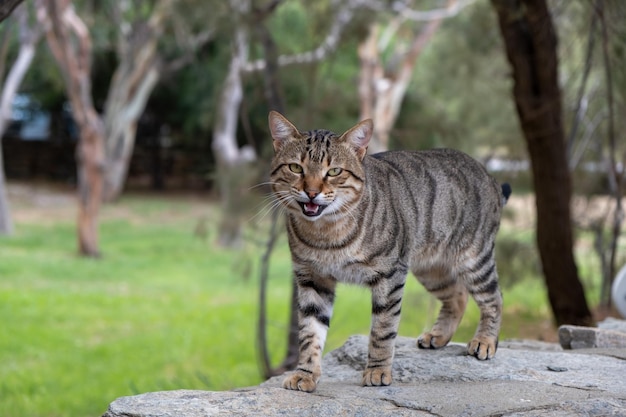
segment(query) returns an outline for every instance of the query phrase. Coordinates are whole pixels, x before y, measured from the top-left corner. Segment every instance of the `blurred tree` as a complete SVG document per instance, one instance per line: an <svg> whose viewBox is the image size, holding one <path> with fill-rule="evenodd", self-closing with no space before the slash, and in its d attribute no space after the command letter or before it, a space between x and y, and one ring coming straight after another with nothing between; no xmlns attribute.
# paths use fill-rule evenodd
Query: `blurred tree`
<svg viewBox="0 0 626 417"><path fill-rule="evenodd" d="M23 0L4 0L0 1L0 22L7 18L14 10Z"/></svg>
<svg viewBox="0 0 626 417"><path fill-rule="evenodd" d="M47 36L50 47L65 77L74 118L80 127L80 140L77 154L79 177L79 247L82 254L89 256L98 256L97 233L97 213L101 200L111 200L117 197L122 190L133 149L138 119L144 111L148 98L162 73L177 70L189 62L196 48L209 41L213 34L213 28L209 27L192 36L183 29L185 45L178 45L177 52L167 63L161 56L157 46L164 29L164 22L171 17L174 0L161 0L151 5L133 8L130 1L109 3L115 24L113 32L118 35L115 44L119 62L110 83L102 117L97 113L93 103L91 78L92 42L89 30L75 12L70 0L47 2L39 1L40 19L48 27ZM76 42L70 37L68 29L72 30L76 38Z"/></svg>
<svg viewBox="0 0 626 417"><path fill-rule="evenodd" d="M27 5L18 5L14 12L14 16L18 23L19 37L19 50L18 55L4 81L0 101L0 235L10 235L13 231L13 227L7 195L1 139L7 128L11 117L13 101L28 69L32 63L36 47L42 34L40 28L30 22L30 15ZM7 48L10 37L11 25L6 23L3 27L2 52L0 59L2 69L5 65ZM4 69L0 70L0 76L4 76Z"/></svg>
<svg viewBox="0 0 626 417"><path fill-rule="evenodd" d="M79 140L76 153L78 176L78 197L79 204L77 229L79 253L84 256L93 257L100 256L98 237L98 216L103 194L103 172L105 168L104 131L101 118L96 111L91 94L91 78L92 42L88 28L76 13L70 0L37 0L37 12L40 23L45 28L48 44L64 76L67 94L71 104L73 117L79 128Z"/></svg>
<svg viewBox="0 0 626 417"><path fill-rule="evenodd" d="M600 256L603 276L600 302L602 307L608 310L611 308L611 288L617 273L617 262L618 244L624 219L624 209L622 200L626 178L626 152L620 156L617 143L618 132L616 128L617 122L617 107L626 108L622 100L621 106L617 100L624 89L623 62L616 65L616 55L624 61L623 46L618 44L622 39L613 34L609 35L610 30L615 26L619 30L624 31L620 24L626 16L626 10L622 3L610 4L606 7L604 0L596 0L594 4L594 11L600 22L602 46L603 67L605 75L607 116L606 133L606 149L605 164L607 168L607 174L609 193L614 202L613 212L609 224L608 242L602 242L602 228L596 234L596 242L601 245L597 249ZM620 69L621 79L614 80L613 68Z"/></svg>
<svg viewBox="0 0 626 417"><path fill-rule="evenodd" d="M501 48L502 39L498 29L497 20L489 2L477 1L453 18L445 19L429 46L421 54L395 126L391 134L391 148L426 149L436 147L450 147L464 151L485 162L492 158L515 160L526 160L527 154L517 120L513 101L510 97L509 73L511 69ZM518 193L524 187L516 175L500 172L497 177L506 176Z"/></svg>
<svg viewBox="0 0 626 417"><path fill-rule="evenodd" d="M187 25L180 18L194 19L187 13L197 13L197 9L182 10L187 6L193 5L193 1L159 0L150 7L139 1L111 2L111 9L117 37L115 44L118 63L110 83L104 109L104 122L106 162L104 197L107 202L118 197L123 188L134 146L138 120L145 110L147 101L160 78L180 69L191 61L197 49L212 39L215 32L211 19L207 19L205 27L192 34L193 25ZM173 32L178 35L176 52L165 58L159 44L168 23L174 26ZM216 7L212 11L214 20L219 14L220 8ZM172 17L176 11L176 18Z"/></svg>
<svg viewBox="0 0 626 417"><path fill-rule="evenodd" d="M513 70L514 87L513 94L522 128L530 155L537 210L537 241L550 302L557 325L567 324L591 325L593 321L578 274L573 254L573 241L570 208L571 192L571 181L566 154L566 146L562 119L561 96L558 79L557 40L549 10L545 0L491 0L498 17L507 56Z"/></svg>
<svg viewBox="0 0 626 417"><path fill-rule="evenodd" d="M577 228L594 234L594 248L599 260L598 274L590 274L585 283L591 287L600 284L598 315L610 313L610 288L618 267L626 258L618 249L624 215L622 197L624 193L626 153L626 141L620 140L626 128L626 120L617 116L624 113L626 92L626 78L622 69L626 64L625 46L626 32L622 23L626 17L626 3L616 0L595 0L587 2L569 2L561 1L553 3L552 13L561 40L559 50L561 79L564 95L565 123L569 128L567 136L568 160L573 176L574 193L577 197L574 203L574 223ZM596 281L595 276L602 277Z"/></svg>
<svg viewBox="0 0 626 417"><path fill-rule="evenodd" d="M359 46L358 53L360 61L359 90L361 112L360 119L373 119L374 129L368 152L375 153L389 150L389 136L399 114L402 102L410 83L418 58L433 37L445 17L454 16L465 6L474 1L448 0L444 9L425 11L410 10L405 3L398 3L395 7L396 14L383 29L380 21L374 21L370 26L368 35ZM402 37L401 26L406 21L426 21L420 31L408 31L408 36ZM387 63L383 62L384 55L388 57Z"/></svg>
<svg viewBox="0 0 626 417"><path fill-rule="evenodd" d="M242 71L248 60L249 46L249 30L246 21L251 9L250 0L229 0L230 13L234 30L232 44L232 53L228 71L219 100L216 119L213 130L212 147L217 163L216 177L218 184L222 206L222 219L219 226L219 244L228 247L237 247L241 242L240 216L242 211L241 197L243 190L251 180L249 163L256 159L256 151L249 145L239 146L237 142L237 131L239 111L243 96Z"/></svg>
<svg viewBox="0 0 626 417"><path fill-rule="evenodd" d="M163 32L163 24L171 10L173 0L163 0L156 3L153 10L148 11L148 18L137 12L137 8L128 1L112 3L114 25L119 28L116 45L118 64L111 81L104 109L104 127L106 159L106 169L104 179L104 199L109 202L119 196L124 183L133 149L138 119L143 112L147 101L159 78L157 41ZM130 21L131 6L134 20ZM138 9L144 11L145 6Z"/></svg>

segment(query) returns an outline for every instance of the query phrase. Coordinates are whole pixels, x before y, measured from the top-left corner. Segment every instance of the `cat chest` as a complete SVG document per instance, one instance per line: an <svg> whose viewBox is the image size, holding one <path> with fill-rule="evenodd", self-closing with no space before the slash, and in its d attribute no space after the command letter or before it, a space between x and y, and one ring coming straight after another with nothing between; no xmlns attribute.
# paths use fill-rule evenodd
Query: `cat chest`
<svg viewBox="0 0 626 417"><path fill-rule="evenodd" d="M342 268L352 260L361 258L357 245L351 245L347 247L339 248L321 249L297 243L295 244L290 244L291 251L294 256L300 263L304 263L310 266L314 266L318 269L328 269L337 270Z"/></svg>
<svg viewBox="0 0 626 417"><path fill-rule="evenodd" d="M330 277L341 282L360 284L370 282L383 271L387 271L396 265L402 256L403 239L386 238L383 232L379 233L374 236L371 232L372 228L362 227L348 227L332 230L324 230L324 233L306 233L303 227L293 223L288 226L289 243L296 268L300 265L304 270L311 271L316 275L323 277Z"/></svg>
<svg viewBox="0 0 626 417"><path fill-rule="evenodd" d="M358 246L332 250L323 250L312 248L307 248L301 247L299 251L297 244L292 250L296 268L303 267L306 271L310 271L314 276L325 277L330 277L340 282L355 284L363 284L372 280L373 277L378 274L380 264L368 262L368 256Z"/></svg>

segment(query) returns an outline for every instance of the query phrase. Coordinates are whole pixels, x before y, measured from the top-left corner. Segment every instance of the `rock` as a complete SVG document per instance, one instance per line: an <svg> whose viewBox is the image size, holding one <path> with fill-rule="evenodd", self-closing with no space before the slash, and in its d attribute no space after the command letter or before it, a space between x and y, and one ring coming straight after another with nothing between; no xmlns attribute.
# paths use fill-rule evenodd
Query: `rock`
<svg viewBox="0 0 626 417"><path fill-rule="evenodd" d="M500 348L523 350L528 350L559 351L563 350L560 344L541 341L534 340L516 339L508 339L500 342L498 346Z"/></svg>
<svg viewBox="0 0 626 417"><path fill-rule="evenodd" d="M175 416L182 417L219 416L307 416L315 417L336 416L516 416L536 415L567 416L575 415L602 416L624 415L626 408L626 362L617 355L599 355L574 351L562 351L556 344L552 346L516 342L502 343L494 360L480 361L466 355L464 345L452 344L440 350L421 350L416 348L415 339L399 337L396 344L396 354L393 367L394 383L388 387L360 387L361 373L365 365L367 346L367 336L352 336L344 345L324 356L323 375L317 390L312 394L290 391L281 388L282 377L273 378L259 386L225 392L190 391L186 390L150 393L116 399L103 417L129 417Z"/></svg>
<svg viewBox="0 0 626 417"><path fill-rule="evenodd" d="M626 320L609 317L604 320L598 323L598 328L608 330L618 331L626 334Z"/></svg>
<svg viewBox="0 0 626 417"><path fill-rule="evenodd" d="M580 326L564 325L559 327L558 333L560 345L565 349L605 348L626 348L626 333L619 331Z"/></svg>

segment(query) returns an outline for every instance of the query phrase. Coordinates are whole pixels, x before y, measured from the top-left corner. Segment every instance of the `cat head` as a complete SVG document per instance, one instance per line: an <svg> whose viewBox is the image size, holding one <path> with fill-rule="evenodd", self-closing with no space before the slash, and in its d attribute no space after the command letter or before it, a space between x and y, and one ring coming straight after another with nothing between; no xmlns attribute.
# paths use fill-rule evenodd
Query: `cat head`
<svg viewBox="0 0 626 417"><path fill-rule="evenodd" d="M300 131L281 114L273 111L269 115L269 124L275 152L271 167L271 178L273 192L280 202L295 216L313 221L323 217L337 218L349 214L358 202L362 194L365 176L362 161L365 156L373 128L372 121L368 119L359 123L341 135L325 130Z"/></svg>

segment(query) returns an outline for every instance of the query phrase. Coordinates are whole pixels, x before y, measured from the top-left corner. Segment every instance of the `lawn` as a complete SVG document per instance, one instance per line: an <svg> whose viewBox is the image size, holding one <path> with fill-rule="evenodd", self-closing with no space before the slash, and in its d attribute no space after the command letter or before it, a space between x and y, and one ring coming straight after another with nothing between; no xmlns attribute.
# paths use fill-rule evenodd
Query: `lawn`
<svg viewBox="0 0 626 417"><path fill-rule="evenodd" d="M116 397L158 390L183 389L222 390L261 383L255 345L258 287L258 262L266 225L248 222L245 234L247 243L239 250L220 249L214 244L218 211L208 198L193 196L158 197L132 194L113 205L102 208L100 244L104 255L100 260L83 259L75 255L74 202L68 191L52 193L44 188L34 188L26 196L14 190L11 198L17 228L14 237L0 239L0 417L99 416ZM505 289L505 311L502 338L535 337L553 333L542 283L536 276L522 277ZM284 237L272 258L268 298L269 309L268 326L273 361L281 361L284 350L290 294L290 270L289 255ZM370 313L368 290L340 285L326 351L342 344L351 333L368 333ZM433 322L438 304L410 277L407 284L400 334L414 337ZM454 339L463 343L473 335L479 314L472 303ZM526 232L502 230L504 236L533 241ZM205 237L193 233L200 221L209 227Z"/></svg>

